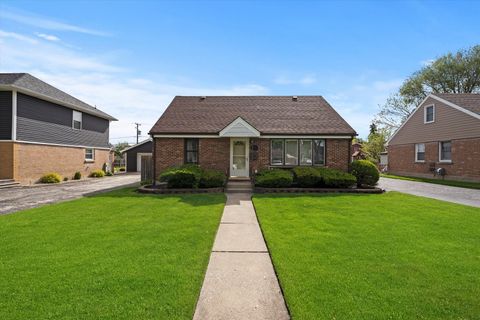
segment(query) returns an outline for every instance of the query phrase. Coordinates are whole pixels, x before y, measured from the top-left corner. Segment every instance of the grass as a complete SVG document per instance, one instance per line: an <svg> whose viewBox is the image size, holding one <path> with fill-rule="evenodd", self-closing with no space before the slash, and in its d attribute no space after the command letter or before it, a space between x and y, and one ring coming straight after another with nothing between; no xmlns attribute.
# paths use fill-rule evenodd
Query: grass
<svg viewBox="0 0 480 320"><path fill-rule="evenodd" d="M191 319L199 293L225 200L224 195L148 196L136 194L131 188L96 196L20 212L0 217L0 319Z"/></svg>
<svg viewBox="0 0 480 320"><path fill-rule="evenodd" d="M393 192L380 195L256 195L253 202L293 319L480 319L480 209Z"/></svg>
<svg viewBox="0 0 480 320"><path fill-rule="evenodd" d="M480 189L480 182L461 181L455 180L446 180L442 179L413 177L393 175L389 174L381 174L381 177L389 178L394 179L411 181L424 182L443 185L473 189Z"/></svg>

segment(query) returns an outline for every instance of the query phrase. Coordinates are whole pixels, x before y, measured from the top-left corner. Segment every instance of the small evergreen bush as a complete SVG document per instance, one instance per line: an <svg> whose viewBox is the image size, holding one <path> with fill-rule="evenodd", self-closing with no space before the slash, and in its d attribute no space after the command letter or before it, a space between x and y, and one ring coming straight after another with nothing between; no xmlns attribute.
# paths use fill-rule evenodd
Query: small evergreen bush
<svg viewBox="0 0 480 320"><path fill-rule="evenodd" d="M105 176L105 172L102 170L98 169L91 172L90 177L96 178L100 178Z"/></svg>
<svg viewBox="0 0 480 320"><path fill-rule="evenodd" d="M76 172L75 173L73 177L73 180L80 180L82 176L80 172L78 171Z"/></svg>
<svg viewBox="0 0 480 320"><path fill-rule="evenodd" d="M356 177L357 181L357 186L360 187L363 185L372 186L376 185L380 177L379 172L376 166L371 162L367 160L354 160L351 165L351 173Z"/></svg>
<svg viewBox="0 0 480 320"><path fill-rule="evenodd" d="M199 187L202 188L210 188L223 187L225 183L226 179L226 177L224 173L220 171L216 170L208 169L204 169L206 170L202 170L202 173L199 182Z"/></svg>
<svg viewBox="0 0 480 320"><path fill-rule="evenodd" d="M320 181L319 186L330 188L347 188L352 186L356 184L356 177L351 174L339 170L328 168L316 168L320 175Z"/></svg>
<svg viewBox="0 0 480 320"><path fill-rule="evenodd" d="M320 183L320 178L321 180L320 172L316 169L318 168L308 167L294 167L296 168L292 169L294 176L294 180L298 187L315 187L319 185Z"/></svg>
<svg viewBox="0 0 480 320"><path fill-rule="evenodd" d="M275 188L281 188L290 187L293 182L293 176L291 170L273 169L269 169L271 170L265 169L267 170L262 170L256 175L255 180L255 185L260 187Z"/></svg>
<svg viewBox="0 0 480 320"><path fill-rule="evenodd" d="M159 177L159 181L163 182L167 182L167 186L170 188L194 188L198 187L198 183L197 174L188 169L178 168L171 168L161 173Z"/></svg>
<svg viewBox="0 0 480 320"><path fill-rule="evenodd" d="M41 177L40 180L41 183L59 183L62 181L62 177L57 173L48 173Z"/></svg>

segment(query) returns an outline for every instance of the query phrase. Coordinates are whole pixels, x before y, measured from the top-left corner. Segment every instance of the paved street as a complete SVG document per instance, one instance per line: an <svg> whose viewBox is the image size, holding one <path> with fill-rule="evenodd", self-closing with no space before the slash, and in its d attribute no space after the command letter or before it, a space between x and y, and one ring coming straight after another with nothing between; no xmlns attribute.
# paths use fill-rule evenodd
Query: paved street
<svg viewBox="0 0 480 320"><path fill-rule="evenodd" d="M432 198L476 207L480 207L480 190L446 186L442 185L420 182L392 179L381 177L378 186L389 191L397 191L414 195Z"/></svg>
<svg viewBox="0 0 480 320"><path fill-rule="evenodd" d="M140 182L140 175L136 174L123 174L114 176L95 179L89 179L81 181L74 181L60 184L44 185L38 185L30 187L25 187L0 190L0 214L4 214L48 204L75 199L91 194L134 184Z"/></svg>

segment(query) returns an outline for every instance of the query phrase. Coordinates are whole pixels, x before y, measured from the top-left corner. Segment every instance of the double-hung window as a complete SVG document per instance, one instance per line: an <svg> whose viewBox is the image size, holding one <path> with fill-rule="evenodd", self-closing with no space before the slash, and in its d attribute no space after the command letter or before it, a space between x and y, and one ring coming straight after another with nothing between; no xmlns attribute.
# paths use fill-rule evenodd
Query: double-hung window
<svg viewBox="0 0 480 320"><path fill-rule="evenodd" d="M415 162L425 162L425 144L421 143L422 144L415 144Z"/></svg>
<svg viewBox="0 0 480 320"><path fill-rule="evenodd" d="M304 166L319 165L325 165L325 140L321 139L271 139L271 165L297 166L298 165Z"/></svg>
<svg viewBox="0 0 480 320"><path fill-rule="evenodd" d="M88 161L94 161L95 159L95 152L93 148L86 148L85 151L85 160Z"/></svg>
<svg viewBox="0 0 480 320"><path fill-rule="evenodd" d="M452 158L451 141L444 141L439 143L439 161L442 162L451 162Z"/></svg>
<svg viewBox="0 0 480 320"><path fill-rule="evenodd" d="M199 160L199 140L197 139L185 139L185 161L183 161L187 164L198 164Z"/></svg>
<svg viewBox="0 0 480 320"><path fill-rule="evenodd" d="M431 106L426 106L424 109L424 123L430 123L434 122L435 118L435 109L434 105L429 105Z"/></svg>
<svg viewBox="0 0 480 320"><path fill-rule="evenodd" d="M72 110L73 112L73 121L72 126L74 129L78 129L78 130L82 129L82 113L74 110Z"/></svg>

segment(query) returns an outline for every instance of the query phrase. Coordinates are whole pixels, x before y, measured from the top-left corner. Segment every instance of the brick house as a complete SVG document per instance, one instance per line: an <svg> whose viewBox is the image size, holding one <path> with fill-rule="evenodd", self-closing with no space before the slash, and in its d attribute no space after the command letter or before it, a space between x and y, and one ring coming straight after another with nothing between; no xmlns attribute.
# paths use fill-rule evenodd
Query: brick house
<svg viewBox="0 0 480 320"><path fill-rule="evenodd" d="M409 117L388 141L388 171L394 174L424 177L431 177L436 169L445 168L446 178L473 181L480 180L480 94L430 94Z"/></svg>
<svg viewBox="0 0 480 320"><path fill-rule="evenodd" d="M250 178L258 169L277 167L282 169L297 166L324 166L347 171L351 160L351 142L356 133L348 123L320 96L210 96L206 97L188 96L177 96L149 132L153 140L153 149L154 177L167 168L188 163L198 164L202 167L221 170L230 177Z"/></svg>
<svg viewBox="0 0 480 320"><path fill-rule="evenodd" d="M111 162L109 139L109 124L116 119L109 115L26 73L0 73L0 179L13 179L23 184L34 183L45 173L56 172L65 177L71 178L77 170L87 177L92 170L99 169Z"/></svg>

